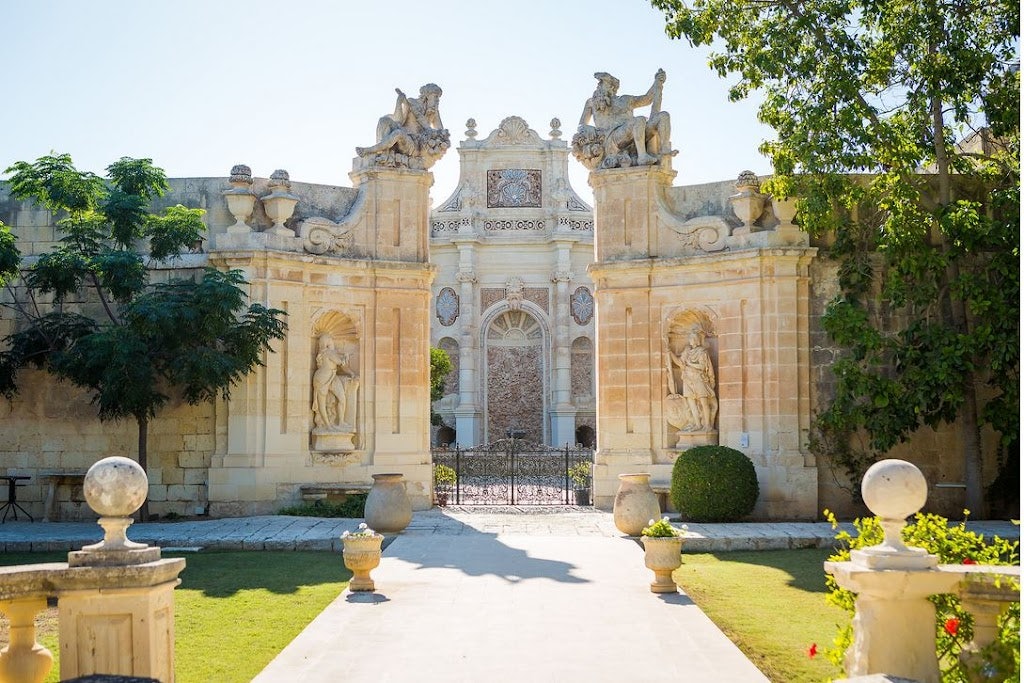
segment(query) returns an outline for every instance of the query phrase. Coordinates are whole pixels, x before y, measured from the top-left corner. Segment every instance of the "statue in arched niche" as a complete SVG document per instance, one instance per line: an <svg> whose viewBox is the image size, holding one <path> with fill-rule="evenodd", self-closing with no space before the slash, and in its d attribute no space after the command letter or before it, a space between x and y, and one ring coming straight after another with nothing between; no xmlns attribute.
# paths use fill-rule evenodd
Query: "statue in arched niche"
<svg viewBox="0 0 1024 683"><path fill-rule="evenodd" d="M325 332L317 337L317 350L312 378L313 397L312 401L314 450L354 450L355 423L359 380L352 368L353 362L351 355L338 349L332 336Z"/></svg>
<svg viewBox="0 0 1024 683"><path fill-rule="evenodd" d="M678 430L678 447L717 443L717 433L715 425L718 409L715 372L710 353L706 344L707 331L701 322L694 320L684 327L672 326L668 337L668 360L666 364L669 392L665 402L667 421Z"/></svg>

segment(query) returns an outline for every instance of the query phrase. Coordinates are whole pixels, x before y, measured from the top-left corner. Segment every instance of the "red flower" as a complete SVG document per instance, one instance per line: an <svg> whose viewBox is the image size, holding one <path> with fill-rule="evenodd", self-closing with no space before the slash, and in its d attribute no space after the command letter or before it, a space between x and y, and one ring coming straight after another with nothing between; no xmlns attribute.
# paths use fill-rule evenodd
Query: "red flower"
<svg viewBox="0 0 1024 683"><path fill-rule="evenodd" d="M817 653L817 647L816 643L812 643L808 651L808 656L811 658L815 657Z"/></svg>
<svg viewBox="0 0 1024 683"><path fill-rule="evenodd" d="M959 623L959 619L954 617L946 620L944 624L944 630L951 636L956 636L958 632L960 621Z"/></svg>
<svg viewBox="0 0 1024 683"><path fill-rule="evenodd" d="M966 565L970 565L977 564L977 562L971 558L969 557L968 557L963 560L962 564Z"/></svg>

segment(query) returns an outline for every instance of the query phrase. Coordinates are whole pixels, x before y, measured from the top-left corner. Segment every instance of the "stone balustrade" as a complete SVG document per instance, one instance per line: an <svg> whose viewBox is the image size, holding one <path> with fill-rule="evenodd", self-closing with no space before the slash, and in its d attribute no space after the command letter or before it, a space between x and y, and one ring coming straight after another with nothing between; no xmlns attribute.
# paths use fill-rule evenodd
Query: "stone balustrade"
<svg viewBox="0 0 1024 683"><path fill-rule="evenodd" d="M935 630L936 607L927 599L933 594L957 593L964 608L974 619L973 640L962 651L961 660L975 671L971 681L995 680L985 674L981 650L996 640L1000 615L1012 604L1020 600L1020 567L987 565L938 565L938 558L922 549L904 546L901 536L905 520L923 507L927 494L927 485L921 472L913 464L900 460L883 460L870 467L862 482L863 499L871 511L879 517L886 536L881 544L851 552L851 560L844 562L825 562L825 571L833 576L839 586L855 593L854 640L845 657L846 680L881 680L877 676L921 683L937 683L940 679Z"/></svg>
<svg viewBox="0 0 1024 683"><path fill-rule="evenodd" d="M147 477L137 463L126 458L114 457L98 461L85 476L83 487L87 502L101 517L99 523L105 530L104 540L69 554L68 562L0 567L0 611L9 618L10 644L0 652L0 683L40 683L52 667L52 654L36 641L35 619L52 598L57 600L61 675L61 680L94 674L148 677L169 683L174 681L174 615L173 590L180 582L178 576L185 566L185 559L160 559L160 549L132 542L124 535L133 514L143 503L148 489Z"/></svg>

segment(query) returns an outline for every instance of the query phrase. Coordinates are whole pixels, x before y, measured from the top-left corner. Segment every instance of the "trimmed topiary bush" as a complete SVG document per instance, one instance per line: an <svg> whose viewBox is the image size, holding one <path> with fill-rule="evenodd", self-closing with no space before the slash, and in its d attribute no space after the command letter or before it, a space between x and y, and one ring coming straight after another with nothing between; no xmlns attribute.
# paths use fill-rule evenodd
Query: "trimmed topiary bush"
<svg viewBox="0 0 1024 683"><path fill-rule="evenodd" d="M706 522L734 521L748 515L753 509L759 494L759 487L753 464L748 457L738 450L722 446L696 446L680 454L673 467L670 494L673 505L688 520Z"/></svg>

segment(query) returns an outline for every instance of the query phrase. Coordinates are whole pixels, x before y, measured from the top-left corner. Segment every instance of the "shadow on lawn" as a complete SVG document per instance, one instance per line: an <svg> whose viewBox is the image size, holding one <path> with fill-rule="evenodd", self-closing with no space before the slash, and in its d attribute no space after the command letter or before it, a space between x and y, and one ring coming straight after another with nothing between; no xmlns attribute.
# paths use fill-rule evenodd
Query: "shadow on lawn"
<svg viewBox="0 0 1024 683"><path fill-rule="evenodd" d="M823 564L833 552L831 549L808 549L747 551L737 551L714 553L709 553L719 561L758 565L773 568L788 573L790 577L788 584L797 589L808 592L827 593Z"/></svg>
<svg viewBox="0 0 1024 683"><path fill-rule="evenodd" d="M344 566L339 553L283 551L242 551L238 552L182 553L164 552L163 557L185 557L187 566L180 576L182 582L179 589L197 590L210 597L229 597L240 591L261 589L276 594L287 594L294 593L304 586L347 582L352 575Z"/></svg>

